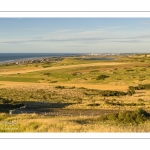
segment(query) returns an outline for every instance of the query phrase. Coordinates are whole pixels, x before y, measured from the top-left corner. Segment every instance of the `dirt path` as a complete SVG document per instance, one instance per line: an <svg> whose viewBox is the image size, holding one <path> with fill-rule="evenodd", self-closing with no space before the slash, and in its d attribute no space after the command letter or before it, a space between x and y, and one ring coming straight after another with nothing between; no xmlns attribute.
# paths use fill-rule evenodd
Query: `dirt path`
<svg viewBox="0 0 150 150"><path fill-rule="evenodd" d="M103 65L107 66L106 65L110 66L119 65L130 64L128 63L120 63L112 62L110 63L97 63L83 64L74 65L60 66L53 67L43 68L29 70L31 69L28 70L25 70L21 69L18 71L19 70L15 71L13 70L0 72L0 75L5 75L3 74L7 75L11 74L26 73L40 71L48 70L63 69L72 68L83 67L87 67L92 66L90 67L95 66L105 66Z"/></svg>

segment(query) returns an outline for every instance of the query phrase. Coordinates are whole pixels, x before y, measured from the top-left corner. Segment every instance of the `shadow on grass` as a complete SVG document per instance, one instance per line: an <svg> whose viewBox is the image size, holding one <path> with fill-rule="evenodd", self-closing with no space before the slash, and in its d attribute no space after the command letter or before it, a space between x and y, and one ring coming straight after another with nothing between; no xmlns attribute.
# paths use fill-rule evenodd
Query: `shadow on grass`
<svg viewBox="0 0 150 150"><path fill-rule="evenodd" d="M23 102L25 103L18 104L12 103L14 104L0 104L0 112L8 113L10 109L11 110L17 109L16 110L14 113L16 114L23 113L36 113L49 112L53 112L55 108L57 109L61 109L67 107L67 106L75 104L76 103L58 103L60 102L54 103L42 102L28 101ZM24 106L26 107L23 108L19 108L23 106Z"/></svg>
<svg viewBox="0 0 150 150"><path fill-rule="evenodd" d="M48 102L42 102L38 101L40 102L30 101L25 101L24 103L26 106L26 108L64 108L70 105L76 104L74 103L62 103L58 102L54 103Z"/></svg>
<svg viewBox="0 0 150 150"><path fill-rule="evenodd" d="M10 110L19 108L26 105L22 104L24 103L13 104L15 103L11 104L0 104L0 112L8 113L9 111Z"/></svg>

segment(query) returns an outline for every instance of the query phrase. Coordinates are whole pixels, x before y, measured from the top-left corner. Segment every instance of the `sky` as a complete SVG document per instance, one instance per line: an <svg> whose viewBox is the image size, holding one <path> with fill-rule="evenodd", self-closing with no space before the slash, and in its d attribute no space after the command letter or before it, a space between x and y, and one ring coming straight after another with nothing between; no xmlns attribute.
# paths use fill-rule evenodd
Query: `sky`
<svg viewBox="0 0 150 150"><path fill-rule="evenodd" d="M150 53L150 18L0 18L0 53Z"/></svg>

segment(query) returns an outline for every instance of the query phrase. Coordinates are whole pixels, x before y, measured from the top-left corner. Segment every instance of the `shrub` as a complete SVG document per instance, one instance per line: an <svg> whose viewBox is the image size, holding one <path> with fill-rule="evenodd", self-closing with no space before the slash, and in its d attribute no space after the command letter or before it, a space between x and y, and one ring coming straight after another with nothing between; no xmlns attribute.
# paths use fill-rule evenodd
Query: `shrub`
<svg viewBox="0 0 150 150"><path fill-rule="evenodd" d="M0 98L0 101L2 101L2 103L6 104L14 102L12 101L14 100L9 100L4 98Z"/></svg>
<svg viewBox="0 0 150 150"><path fill-rule="evenodd" d="M65 89L65 87L63 86L54 86L56 87L54 88Z"/></svg>
<svg viewBox="0 0 150 150"><path fill-rule="evenodd" d="M113 91L105 90L100 92L102 96L108 96L106 97L111 96L125 96L127 94L125 92L117 91Z"/></svg>
<svg viewBox="0 0 150 150"><path fill-rule="evenodd" d="M50 73L43 73L43 75L51 76L50 75L52 74Z"/></svg>
<svg viewBox="0 0 150 150"><path fill-rule="evenodd" d="M144 100L140 98L139 97L138 102L144 102Z"/></svg>
<svg viewBox="0 0 150 150"><path fill-rule="evenodd" d="M87 89L84 87L80 87L77 89Z"/></svg>
<svg viewBox="0 0 150 150"><path fill-rule="evenodd" d="M28 129L33 131L40 127L40 124L36 122L30 122L28 126Z"/></svg>
<svg viewBox="0 0 150 150"><path fill-rule="evenodd" d="M91 70L93 71L89 71L92 72L99 72L99 70Z"/></svg>
<svg viewBox="0 0 150 150"><path fill-rule="evenodd" d="M128 90L127 93L127 95L132 96L132 94L135 94L135 91L133 90Z"/></svg>
<svg viewBox="0 0 150 150"><path fill-rule="evenodd" d="M99 106L101 104L95 103L93 104L88 104L88 106Z"/></svg>
<svg viewBox="0 0 150 150"><path fill-rule="evenodd" d="M46 68L50 67L51 66L45 65L41 67Z"/></svg>
<svg viewBox="0 0 150 150"><path fill-rule="evenodd" d="M98 80L105 80L103 79L110 77L106 75L100 75L95 79Z"/></svg>
<svg viewBox="0 0 150 150"><path fill-rule="evenodd" d="M68 89L75 89L75 86L71 86L73 87L68 87Z"/></svg>
<svg viewBox="0 0 150 150"><path fill-rule="evenodd" d="M135 90L135 87L133 86L129 86L128 89L131 90Z"/></svg>
<svg viewBox="0 0 150 150"><path fill-rule="evenodd" d="M137 124L143 123L148 119L150 118L150 114L148 113L144 110L140 108L141 109L138 109L134 111L130 111L122 112L111 114L106 115L99 118L100 121L115 121L115 123L126 124L134 124L139 125Z"/></svg>
<svg viewBox="0 0 150 150"><path fill-rule="evenodd" d="M59 81L49 81L49 83L57 83Z"/></svg>
<svg viewBox="0 0 150 150"><path fill-rule="evenodd" d="M145 85L140 84L137 86L130 86L128 87L130 91L131 90L142 90L146 89L149 90L150 88L150 84L143 84Z"/></svg>
<svg viewBox="0 0 150 150"><path fill-rule="evenodd" d="M106 105L117 106L144 106L146 104L142 103L138 104L136 103L132 103L134 102L130 103L125 103L115 102L107 100L105 102Z"/></svg>
<svg viewBox="0 0 150 150"><path fill-rule="evenodd" d="M142 68L142 69L139 70L141 71L146 71L146 68Z"/></svg>
<svg viewBox="0 0 150 150"><path fill-rule="evenodd" d="M130 72L128 71L134 71L134 69L127 69L126 71Z"/></svg>
<svg viewBox="0 0 150 150"><path fill-rule="evenodd" d="M118 116L118 114L116 113L112 114L107 115L108 120L116 120L116 119Z"/></svg>
<svg viewBox="0 0 150 150"><path fill-rule="evenodd" d="M150 84L145 84L144 87L146 89L150 89Z"/></svg>
<svg viewBox="0 0 150 150"><path fill-rule="evenodd" d="M75 72L71 74L74 76L81 75L83 73L79 72Z"/></svg>
<svg viewBox="0 0 150 150"><path fill-rule="evenodd" d="M140 78L139 81L144 81L145 79L144 78Z"/></svg>

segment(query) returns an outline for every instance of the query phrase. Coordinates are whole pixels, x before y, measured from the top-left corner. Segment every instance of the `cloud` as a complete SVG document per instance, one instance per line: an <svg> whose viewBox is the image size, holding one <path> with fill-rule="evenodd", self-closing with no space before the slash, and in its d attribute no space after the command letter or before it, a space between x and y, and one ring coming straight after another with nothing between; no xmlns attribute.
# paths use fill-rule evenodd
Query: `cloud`
<svg viewBox="0 0 150 150"><path fill-rule="evenodd" d="M19 40L4 40L0 41L0 43L11 44L26 43L46 42L58 42L56 43L65 42L77 42L81 43L88 42L92 43L95 42L119 42L134 43L146 42L150 42L150 38L146 39L147 40L142 39L138 39L126 38L122 39L124 38L78 38L62 39L42 39L38 38L40 39L35 39Z"/></svg>
<svg viewBox="0 0 150 150"><path fill-rule="evenodd" d="M87 42L92 42L90 43L95 42L124 42L128 43L128 42L132 43L145 42L150 42L150 36L142 36L140 37L136 37L132 38L134 37L122 38L108 38L94 37L96 38L92 37L93 38L88 37L84 37L70 38L48 38L44 39L41 37L34 39L36 38L32 39L21 39L17 40L19 39L13 40L0 40L0 43L14 44L21 43L31 43L35 42L33 43L40 42L59 42L57 43L62 42L80 42L78 43Z"/></svg>
<svg viewBox="0 0 150 150"><path fill-rule="evenodd" d="M0 43L21 43L36 42L70 42L75 41L75 42L79 41L77 42L88 41L96 41L105 40L105 38L77 38L63 39L42 39L38 38L40 39L36 39L24 40L6 40L0 41Z"/></svg>
<svg viewBox="0 0 150 150"><path fill-rule="evenodd" d="M78 43L89 43L89 44L102 42L106 42L131 43L135 43L150 42L150 35L143 33L137 33L132 35L134 36L130 36L132 33L127 32L123 31L110 31L106 29L104 29L100 28L102 29L86 30L75 29L77 30L70 29L66 30L61 30L50 32L45 35L37 35L33 37L26 38L6 39L0 39L0 43L11 44L32 43L49 42L58 43L63 42L67 43L71 42ZM115 26L113 27L107 27L110 28L122 28L127 26Z"/></svg>

